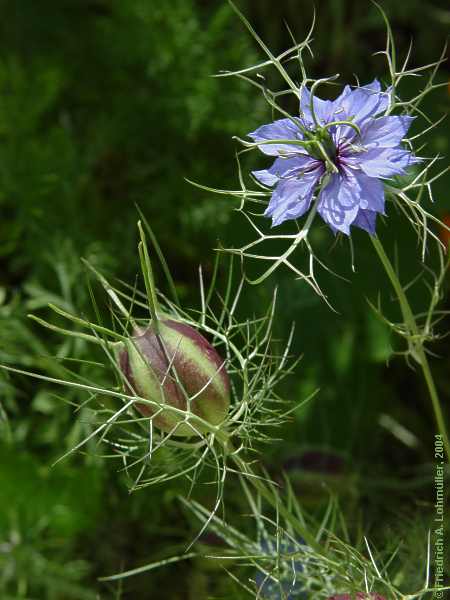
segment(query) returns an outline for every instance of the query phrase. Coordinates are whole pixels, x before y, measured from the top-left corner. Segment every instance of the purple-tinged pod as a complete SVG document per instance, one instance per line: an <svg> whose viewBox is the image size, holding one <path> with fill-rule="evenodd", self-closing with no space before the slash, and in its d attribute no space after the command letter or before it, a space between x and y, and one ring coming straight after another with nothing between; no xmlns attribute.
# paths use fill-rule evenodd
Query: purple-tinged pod
<svg viewBox="0 0 450 600"><path fill-rule="evenodd" d="M170 319L160 319L158 323L158 334L152 324L146 329L136 329L128 342L124 343L118 353L119 366L127 382L127 392L161 404L166 404L183 411L187 410L214 426L219 425L227 417L230 401L230 382L224 361L209 342L194 328L183 323ZM154 416L152 423L165 432L170 431L186 417L182 414L137 402L135 407L144 416ZM185 436L196 435L196 430L203 433L208 429L192 419L192 426L182 423L176 428L175 435Z"/></svg>

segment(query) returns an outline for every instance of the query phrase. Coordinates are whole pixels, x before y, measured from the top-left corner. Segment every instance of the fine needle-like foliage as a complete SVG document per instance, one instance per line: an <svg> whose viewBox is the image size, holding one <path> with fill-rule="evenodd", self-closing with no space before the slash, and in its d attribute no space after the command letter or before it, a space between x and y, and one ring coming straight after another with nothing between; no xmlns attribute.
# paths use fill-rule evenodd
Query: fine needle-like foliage
<svg viewBox="0 0 450 600"><path fill-rule="evenodd" d="M395 562L397 551L380 556L365 537L361 548L355 548L349 538L349 533L336 499L331 498L322 518L318 523L304 514L297 498L286 479L286 497L281 499L278 490L272 489L273 494L277 499L277 509L284 501L292 517L282 518L278 509L269 516L263 501L242 482L250 511L246 518L253 523L253 537L245 535L217 516L213 520L211 528L224 542L223 552L219 554L213 547L206 551L210 558L223 561L225 569L231 564L229 573L252 597L269 599L306 598L313 600L328 598L338 593L354 595L360 593L377 594L393 600L426 598L434 590L430 578L430 562L425 565L422 587L416 591L403 589L396 583L403 580ZM312 535L320 550L311 546L299 536L295 526L295 519L299 520ZM204 508L198 504L184 501L185 506L202 522L207 514ZM422 540L430 557L430 539ZM237 577L239 573L247 573L246 577Z"/></svg>
<svg viewBox="0 0 450 600"><path fill-rule="evenodd" d="M248 509L239 516L229 511L227 519L212 513L203 505L191 498L180 497L183 506L202 524L202 531L208 526L209 535L199 539L192 552L186 553L103 578L106 581L115 581L147 572L170 563L202 557L207 560L217 562L233 581L242 594L236 597L272 600L299 598L321 600L330 598L339 593L360 596L388 598L392 600L426 599L435 591L442 592L449 588L434 588L431 580L430 537L421 541L428 560L423 567L422 586L417 590L405 589L403 566L397 560L399 546L388 552L379 553L364 536L355 548L337 498L331 497L321 519L313 519L302 510L300 502L286 477L284 481L283 490L267 480L269 495L265 500L257 491L253 492L246 478L241 475L239 480ZM309 542L299 533L299 529L308 535ZM232 524L239 521L239 527Z"/></svg>
<svg viewBox="0 0 450 600"><path fill-rule="evenodd" d="M200 268L199 273L199 309L187 310L178 305L175 292L172 299L156 291L144 227L155 243L155 253L160 257L172 293L174 288L168 267L146 220L143 226L139 222L141 266L146 291L124 284L113 285L90 264L85 265L99 282L111 303L111 326L69 313L56 305L50 305L55 313L67 319L73 328L63 328L32 316L35 321L63 335L76 337L100 346L105 356L104 366L111 374L111 387L103 387L94 381L77 377L62 379L27 373L34 377L79 391L77 411L82 408L90 413L90 433L62 456L61 460L78 451L98 452L103 458L113 459L128 476L131 490L141 489L153 484L170 482L179 478L187 479L192 489L202 473L207 472L217 489L216 500L211 516L221 505L226 475L245 461L252 460L254 445L272 440L274 433L298 406L287 403L275 392L279 382L292 371L297 361L292 361L289 350L294 330L285 344L274 340L272 330L276 306L276 294L264 313L242 321L237 317L239 301L245 287L243 279L237 281L232 259L228 262L224 286L219 286L220 265L217 257L211 282L206 285ZM163 316L192 327L207 336L224 361L231 385L231 403L228 415L218 426L208 423L188 409L183 411L166 401L162 384L160 397L140 397L130 386L119 366L118 355L124 343L130 340L132 328L144 327ZM154 425L154 419L164 413L180 418L169 431L162 431ZM165 377L172 379L182 388L171 360ZM191 427L191 436L180 438L178 432L182 424ZM136 411L136 405L150 407L152 414L145 416ZM97 301L91 289L95 314L99 314ZM8 367L9 371L21 373L25 371ZM137 311L148 316L134 316ZM179 351L183 351L181 339Z"/></svg>

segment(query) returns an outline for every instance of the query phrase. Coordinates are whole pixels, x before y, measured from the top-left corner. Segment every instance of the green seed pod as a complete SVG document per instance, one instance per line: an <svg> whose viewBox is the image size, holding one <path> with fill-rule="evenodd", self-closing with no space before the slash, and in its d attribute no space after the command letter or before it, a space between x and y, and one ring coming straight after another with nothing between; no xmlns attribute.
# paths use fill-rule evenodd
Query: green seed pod
<svg viewBox="0 0 450 600"><path fill-rule="evenodd" d="M152 324L146 330L136 329L132 337L122 347L118 354L119 366L131 389L126 390L141 397L185 411L189 408L190 412L214 425L218 425L225 419L228 412L230 400L230 384L224 361L208 341L192 327L172 319L160 319L158 323L158 333ZM177 423L184 420L184 416L171 411L158 409L142 403L136 403L136 407L143 416L155 415L153 423L165 432L171 431ZM177 427L175 435L186 436L195 435L196 431L204 432L207 428L193 421L193 427L183 423Z"/></svg>

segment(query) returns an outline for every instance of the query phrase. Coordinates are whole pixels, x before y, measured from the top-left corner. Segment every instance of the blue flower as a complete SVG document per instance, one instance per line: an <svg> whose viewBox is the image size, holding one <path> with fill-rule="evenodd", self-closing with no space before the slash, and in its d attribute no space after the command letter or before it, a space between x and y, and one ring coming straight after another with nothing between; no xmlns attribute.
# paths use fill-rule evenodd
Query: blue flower
<svg viewBox="0 0 450 600"><path fill-rule="evenodd" d="M272 166L268 169L251 173L259 182L274 189L265 215L271 217L273 227L287 220L300 218L310 207L315 193L321 183L317 204L317 211L334 232L339 231L349 235L351 224L374 234L377 214L384 214L384 188L381 180L404 174L407 167L419 161L401 144L414 118L409 116L383 116L389 105L389 90L382 92L379 81L375 80L370 84L352 89L347 85L338 98L333 101L319 99L304 86L300 87L300 117L285 118L260 127L249 135L264 154L277 157Z"/></svg>

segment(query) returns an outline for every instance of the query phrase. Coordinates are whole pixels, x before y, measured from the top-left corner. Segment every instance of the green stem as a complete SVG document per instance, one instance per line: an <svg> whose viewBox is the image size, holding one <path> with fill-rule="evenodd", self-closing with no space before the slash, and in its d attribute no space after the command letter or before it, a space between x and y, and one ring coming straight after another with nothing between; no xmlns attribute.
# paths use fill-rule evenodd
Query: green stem
<svg viewBox="0 0 450 600"><path fill-rule="evenodd" d="M259 494L277 511L281 514L286 521L291 524L310 547L321 553L322 548L315 538L308 530L305 526L285 505L273 492L264 480L254 474L248 464L237 456L233 456L234 461L238 467L243 471L246 477L246 481L250 482Z"/></svg>
<svg viewBox="0 0 450 600"><path fill-rule="evenodd" d="M152 319L154 328L157 334L159 332L159 319L158 314L160 310L154 279L153 270L147 248L145 234L140 220L138 226L141 240L138 246L141 264L149 305L150 315Z"/></svg>
<svg viewBox="0 0 450 600"><path fill-rule="evenodd" d="M450 462L450 442L438 394L430 368L427 356L423 346L423 340L421 336L419 328L406 295L394 269L379 239L375 236L371 236L371 240L398 298L404 321L409 332L408 340L411 354L416 361L421 367L431 400L439 433L442 437L448 461Z"/></svg>
<svg viewBox="0 0 450 600"><path fill-rule="evenodd" d="M354 129L358 135L359 136L361 136L361 130L356 124L349 120L337 120L335 121L329 122L324 125L321 127L321 131L326 131L332 127L340 125L346 125Z"/></svg>
<svg viewBox="0 0 450 600"><path fill-rule="evenodd" d="M130 313L125 307L119 298L117 293L104 276L98 271L86 260L82 258L81 260L86 267L91 271L100 282L106 292L113 302L117 307L122 314L130 322L133 327L135 327L135 324L131 317Z"/></svg>
<svg viewBox="0 0 450 600"><path fill-rule="evenodd" d="M266 483L262 477L254 473L250 465L237 454L233 452L233 444L228 434L222 430L215 433L215 438L223 444L224 451L228 457L232 459L238 469L247 482L251 483L257 492L278 512L282 515L284 519L292 525L297 532L311 548L319 552L322 551L321 545L314 536L307 528L285 505L274 492L273 487L275 484Z"/></svg>

